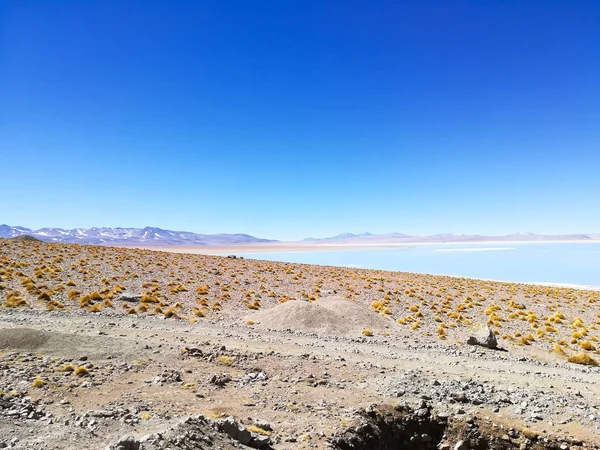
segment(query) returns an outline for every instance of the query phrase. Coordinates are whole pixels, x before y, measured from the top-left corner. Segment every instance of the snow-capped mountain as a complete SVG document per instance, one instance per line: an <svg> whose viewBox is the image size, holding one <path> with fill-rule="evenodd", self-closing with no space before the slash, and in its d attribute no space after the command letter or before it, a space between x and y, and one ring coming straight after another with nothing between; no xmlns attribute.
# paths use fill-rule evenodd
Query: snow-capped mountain
<svg viewBox="0 0 600 450"><path fill-rule="evenodd" d="M356 234L346 232L340 234L336 236L325 238L306 238L302 241L334 241L354 239L363 238L368 238L374 235L368 232Z"/></svg>
<svg viewBox="0 0 600 450"><path fill-rule="evenodd" d="M514 241L545 241L568 240L597 240L600 235L594 234L547 235L540 235L532 233L517 233L501 236L495 236L475 235L451 233L444 233L431 235L415 236L395 232L393 233L379 234L365 233L357 234L345 233L332 237L317 239L319 238L308 238L303 240L303 242L312 243L379 244L400 243L404 244L419 243L441 243L464 242L491 242Z"/></svg>
<svg viewBox="0 0 600 450"><path fill-rule="evenodd" d="M133 228L78 228L69 230L58 228L42 228L38 230L32 230L24 227L16 226L0 225L0 237L11 238L23 235L33 236L43 241L88 244L101 244L120 245L137 244L160 245L224 245L254 243L273 242L266 239L261 239L245 234L200 234L189 232L165 230L157 227Z"/></svg>

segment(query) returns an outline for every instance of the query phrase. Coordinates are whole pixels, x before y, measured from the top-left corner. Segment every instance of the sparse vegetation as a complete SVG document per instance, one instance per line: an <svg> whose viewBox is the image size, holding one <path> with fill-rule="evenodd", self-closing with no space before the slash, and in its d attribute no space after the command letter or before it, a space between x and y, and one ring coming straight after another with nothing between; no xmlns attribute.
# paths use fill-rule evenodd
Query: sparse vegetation
<svg viewBox="0 0 600 450"><path fill-rule="evenodd" d="M599 366L598 361L597 361L586 353L582 352L571 356L566 360L571 363L584 365L595 366Z"/></svg>
<svg viewBox="0 0 600 450"><path fill-rule="evenodd" d="M73 374L80 377L85 376L89 374L89 372L86 366L81 365L79 366L78 366L74 369Z"/></svg>
<svg viewBox="0 0 600 450"><path fill-rule="evenodd" d="M221 355L216 358L217 363L221 364L222 365L231 366L233 363L233 358L229 356Z"/></svg>

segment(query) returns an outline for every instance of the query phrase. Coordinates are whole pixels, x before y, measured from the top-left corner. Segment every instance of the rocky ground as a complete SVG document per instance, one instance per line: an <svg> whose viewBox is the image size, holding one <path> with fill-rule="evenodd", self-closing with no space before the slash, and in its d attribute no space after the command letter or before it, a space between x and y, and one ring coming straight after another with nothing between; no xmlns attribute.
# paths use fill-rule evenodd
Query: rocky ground
<svg viewBox="0 0 600 450"><path fill-rule="evenodd" d="M0 448L55 449L86 448L142 449L243 448L412 448L416 449L523 448L596 448L600 438L600 385L595 358L598 293L583 291L410 274L311 266L111 248L0 241L0 404ZM483 332L476 342L467 345L468 337Z"/></svg>

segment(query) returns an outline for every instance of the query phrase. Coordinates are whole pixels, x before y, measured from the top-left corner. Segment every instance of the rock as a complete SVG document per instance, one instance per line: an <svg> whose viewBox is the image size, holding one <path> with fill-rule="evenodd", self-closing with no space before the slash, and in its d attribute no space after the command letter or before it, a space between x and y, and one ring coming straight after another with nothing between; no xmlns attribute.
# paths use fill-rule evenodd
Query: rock
<svg viewBox="0 0 600 450"><path fill-rule="evenodd" d="M251 442L248 445L253 448L259 449L264 448L269 446L271 442L269 437L265 435L255 434L254 435L253 433Z"/></svg>
<svg viewBox="0 0 600 450"><path fill-rule="evenodd" d="M461 440L460 440L455 444L454 449L455 450L467 450L469 449L469 445L467 441Z"/></svg>
<svg viewBox="0 0 600 450"><path fill-rule="evenodd" d="M123 302L139 302L142 296L141 295L128 292L122 292L116 299L116 301Z"/></svg>
<svg viewBox="0 0 600 450"><path fill-rule="evenodd" d="M219 427L221 431L229 435L233 439L239 442L244 445L248 445L252 439L252 433L244 426L238 422L232 417L229 417L221 422L220 421Z"/></svg>
<svg viewBox="0 0 600 450"><path fill-rule="evenodd" d="M210 378L208 383L213 384L219 387L221 387L225 385L229 382L231 381L231 377L226 373L222 373L224 374L213 374Z"/></svg>
<svg viewBox="0 0 600 450"><path fill-rule="evenodd" d="M272 424L264 420L259 419L255 419L254 422L255 426L267 431L273 431L273 429Z"/></svg>
<svg viewBox="0 0 600 450"><path fill-rule="evenodd" d="M497 349L497 340L495 335L489 326L482 326L473 331L473 332L468 338L466 343L470 345L475 345L493 349Z"/></svg>
<svg viewBox="0 0 600 450"><path fill-rule="evenodd" d="M111 450L140 450L140 442L132 436L128 435L119 439L111 448Z"/></svg>

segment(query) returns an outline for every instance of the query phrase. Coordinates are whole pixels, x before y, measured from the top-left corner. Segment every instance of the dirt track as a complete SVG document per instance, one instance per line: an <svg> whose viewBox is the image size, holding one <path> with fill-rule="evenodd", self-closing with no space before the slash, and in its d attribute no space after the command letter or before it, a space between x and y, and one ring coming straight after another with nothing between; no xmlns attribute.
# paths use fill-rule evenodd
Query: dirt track
<svg viewBox="0 0 600 450"><path fill-rule="evenodd" d="M233 416L249 423L248 418L266 421L273 425L274 448L324 448L328 438L354 421L356 409L372 404L419 403L424 396L436 409L459 417L489 417L492 422L519 429L525 427L547 434L575 436L591 443L599 440L594 420L583 421L573 413L597 414L600 390L597 371L576 366L542 363L491 350L464 348L450 349L444 345L431 345L425 348L377 339L332 338L278 331L258 333L245 327L228 327L206 323L194 325L151 318L97 316L91 323L87 315L5 310L0 313L0 343L5 354L15 352L49 357L52 362L48 368L40 361L7 361L3 383L10 383L7 371L32 369L50 380L45 388L31 389L33 374L23 377L28 394L53 413L53 424L37 431L33 436L10 421L0 419L0 433L7 443L16 436L25 448L31 448L31 440L42 442L35 448L73 448L75 441L85 441L90 448L101 448L125 434L143 435L165 428L185 416L199 413L211 416ZM136 416L146 411L153 417L129 425L118 420L98 421L97 426L74 426L88 410L110 410L118 407L133 408L140 406ZM466 400L437 403L432 383L437 382L442 386L446 379L475 383L464 390ZM60 374L55 382L42 371L83 357L93 366L85 379ZM506 387L511 402L499 409L493 400L474 405L478 385ZM210 358L222 355L233 357L231 365L182 354L184 347L199 349ZM180 372L181 380L161 384L145 383L166 369ZM522 394L539 390L553 395L542 400L547 407L543 407ZM220 388L210 383L211 375L227 372L232 379ZM243 383L244 376L258 371L268 375L265 381ZM545 419L532 421L529 412L539 408ZM562 407L565 398L585 406L579 408L572 404ZM449 388L441 395L451 399L456 392ZM18 339L10 340L12 329ZM73 418L69 425L63 425L69 417Z"/></svg>

